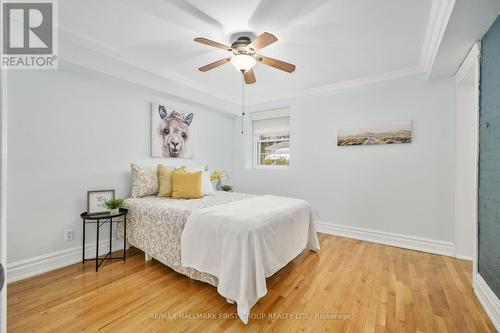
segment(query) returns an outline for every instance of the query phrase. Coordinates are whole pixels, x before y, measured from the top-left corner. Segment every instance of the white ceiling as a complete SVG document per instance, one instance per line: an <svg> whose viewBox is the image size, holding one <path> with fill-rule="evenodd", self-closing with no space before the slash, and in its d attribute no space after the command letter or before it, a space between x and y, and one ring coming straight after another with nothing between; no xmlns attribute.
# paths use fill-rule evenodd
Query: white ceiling
<svg viewBox="0 0 500 333"><path fill-rule="evenodd" d="M254 104L326 86L421 68L426 38L430 31L428 24L434 0L201 0L85 0L65 0L60 2L59 19L62 30L99 45L98 51L107 53L155 73L187 84L192 83L198 87L221 97L235 101L241 98L241 75L229 64L205 73L199 72L198 67L227 56L227 52L193 42L193 37L202 36L228 44L231 33L242 31L252 31L258 34L267 31L277 35L278 42L262 50L263 55L293 63L298 67L292 75L261 64L255 67L257 83L247 87L247 104Z"/></svg>

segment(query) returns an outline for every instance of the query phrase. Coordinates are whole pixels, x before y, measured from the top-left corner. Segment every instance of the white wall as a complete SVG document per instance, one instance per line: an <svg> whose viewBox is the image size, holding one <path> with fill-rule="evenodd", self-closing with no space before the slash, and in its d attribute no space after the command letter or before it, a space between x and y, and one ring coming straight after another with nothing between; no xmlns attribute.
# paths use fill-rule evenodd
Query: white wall
<svg viewBox="0 0 500 333"><path fill-rule="evenodd" d="M0 70L0 159L1 157L0 166L0 259L5 271L7 268L7 218L5 200L6 196L7 174L6 166L7 142L6 127L7 129L7 114L6 91L6 80L7 70ZM7 319L7 284L6 281L0 294L0 333L8 332L6 323ZM0 16L2 13L2 9L0 9Z"/></svg>
<svg viewBox="0 0 500 333"><path fill-rule="evenodd" d="M9 111L8 134L8 241L8 259L9 263L81 245L81 221L78 215L86 209L86 191L96 189L116 189L118 197L127 197L130 191L129 169L131 161L149 166L155 163L185 164L192 165L208 164L212 168L230 169L232 162L232 119L219 113L171 100L139 90L118 81L67 70L41 71L10 71L8 79L8 103ZM194 130L195 158L191 160L150 159L150 101L173 105L179 109L195 113ZM64 242L63 231L67 228L75 228L75 241ZM88 241L92 242L94 232L89 233Z"/></svg>
<svg viewBox="0 0 500 333"><path fill-rule="evenodd" d="M476 189L477 161L477 130L478 126L477 115L477 109L476 88L473 84L457 85L456 94L456 160L455 215L455 243L457 254L461 257L468 258L472 258L474 254L474 245L475 231L474 224L476 221L476 197L477 193Z"/></svg>
<svg viewBox="0 0 500 333"><path fill-rule="evenodd" d="M464 258L473 259L474 273L477 273L477 253L478 193L479 139L479 87L480 65L479 55L481 46L478 41L472 48L459 70L455 76L456 88L456 120L455 175L456 179L455 190L455 241L457 256ZM473 274L473 281L476 282L476 274Z"/></svg>
<svg viewBox="0 0 500 333"><path fill-rule="evenodd" d="M289 170L258 170L245 168L245 144L240 132L240 120L234 120L234 153L233 180L237 191L283 195L307 199L320 213L319 220L324 222L449 242L454 241L454 123L455 92L453 79L443 79L428 81L421 75L358 88L301 98L252 108L258 110L286 106L290 107L291 137L291 164ZM400 145L336 147L336 129L359 123L394 121L398 120L413 120L413 143Z"/></svg>
<svg viewBox="0 0 500 333"><path fill-rule="evenodd" d="M320 213L319 220L330 223L445 241L454 242L453 214L454 200L455 134L454 128L455 89L453 79L427 81L420 76L325 94L301 98L253 108L257 110L286 106L290 107L292 156L289 171L245 169L244 145L240 130L240 119L231 119L224 115L139 90L117 80L110 80L69 70L52 71L12 71L8 81L9 130L8 181L8 213L9 263L81 245L81 222L78 216L85 208L86 190L115 188L118 196L126 197L130 191L129 162L151 164L171 161L149 158L149 103L153 101L173 105L183 110L197 113L196 159L178 161L174 164L207 164L214 168L224 168L230 170L236 190L257 193L270 193L307 199ZM414 120L414 142L407 145L355 147L336 147L336 129L358 123L394 121L392 120ZM63 242L63 232L67 228L75 228L75 241Z"/></svg>

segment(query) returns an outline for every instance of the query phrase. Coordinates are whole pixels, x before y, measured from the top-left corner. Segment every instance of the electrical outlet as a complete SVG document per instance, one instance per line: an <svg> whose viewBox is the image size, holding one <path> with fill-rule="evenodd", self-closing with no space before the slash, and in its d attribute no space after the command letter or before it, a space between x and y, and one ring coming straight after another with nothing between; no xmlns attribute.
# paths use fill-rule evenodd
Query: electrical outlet
<svg viewBox="0 0 500 333"><path fill-rule="evenodd" d="M64 232L64 240L66 241L70 241L74 240L74 229L66 229Z"/></svg>

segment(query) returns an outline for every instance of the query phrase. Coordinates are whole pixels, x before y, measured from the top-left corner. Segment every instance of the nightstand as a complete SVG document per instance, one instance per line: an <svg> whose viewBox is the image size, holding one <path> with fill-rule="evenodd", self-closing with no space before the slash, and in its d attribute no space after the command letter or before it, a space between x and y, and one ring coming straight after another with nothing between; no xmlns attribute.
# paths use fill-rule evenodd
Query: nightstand
<svg viewBox="0 0 500 333"><path fill-rule="evenodd" d="M119 213L114 215L107 213L89 215L86 211L80 215L83 221L83 234L82 241L83 245L82 252L82 264L88 261L95 261L96 273L101 265L105 260L112 260L119 259L126 260L126 220L128 209L120 208ZM123 257L111 257L112 249L112 229L113 223L123 223L124 229L123 252ZM95 258L85 258L85 243L86 225L89 224L96 224L96 254ZM105 226L105 224L109 224L109 252L101 258L99 256L99 236L100 228Z"/></svg>

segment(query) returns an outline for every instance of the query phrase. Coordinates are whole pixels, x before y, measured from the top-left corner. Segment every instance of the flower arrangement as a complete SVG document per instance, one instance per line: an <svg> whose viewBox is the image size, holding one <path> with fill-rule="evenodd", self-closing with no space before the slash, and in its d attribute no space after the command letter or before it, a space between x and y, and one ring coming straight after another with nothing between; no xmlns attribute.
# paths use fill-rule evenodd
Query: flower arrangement
<svg viewBox="0 0 500 333"><path fill-rule="evenodd" d="M227 191L231 190L231 186L227 184L231 183L229 175L227 171L225 170L214 170L210 176L210 180L215 183L216 190L222 191Z"/></svg>

